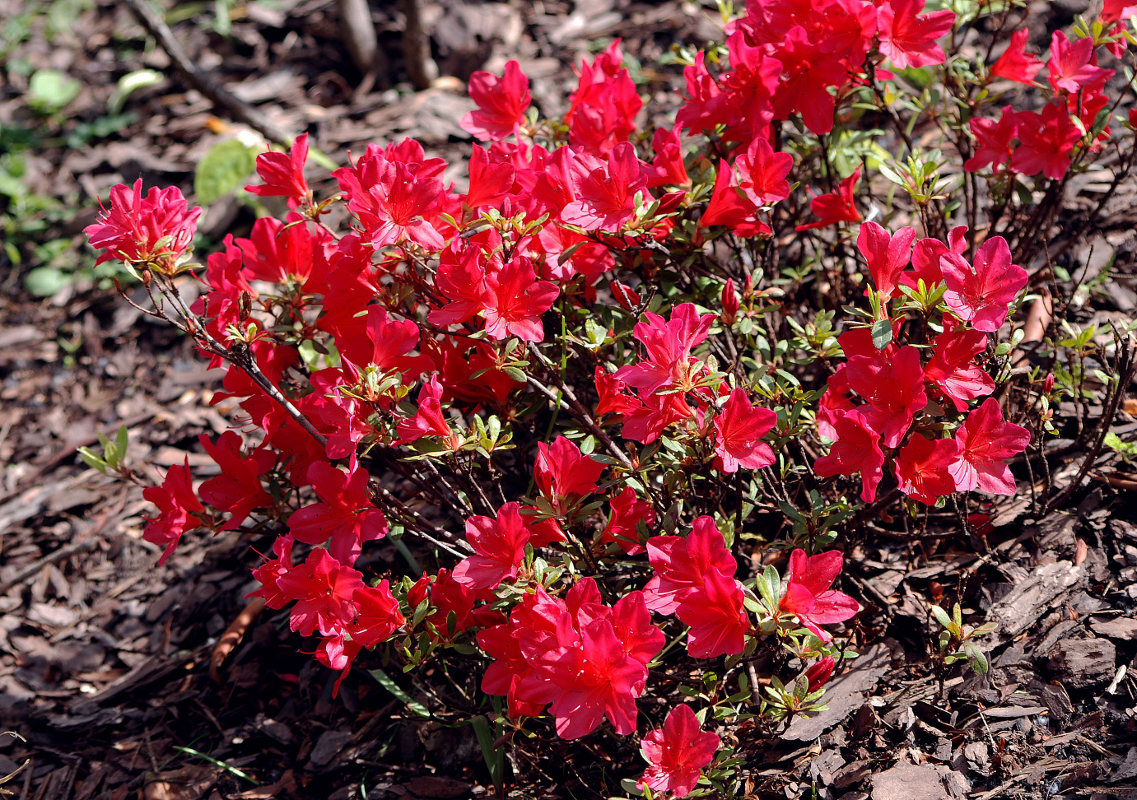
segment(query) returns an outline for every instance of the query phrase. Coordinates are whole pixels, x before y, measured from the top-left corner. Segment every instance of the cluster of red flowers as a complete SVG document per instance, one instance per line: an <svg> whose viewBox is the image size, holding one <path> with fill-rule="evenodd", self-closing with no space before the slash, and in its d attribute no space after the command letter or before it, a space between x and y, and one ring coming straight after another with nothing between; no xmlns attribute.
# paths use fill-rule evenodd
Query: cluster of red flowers
<svg viewBox="0 0 1137 800"><path fill-rule="evenodd" d="M747 276L745 315L733 280L718 281L697 302L659 302L646 267L682 228L695 249L727 229L737 238L772 237L774 206L790 197L794 157L777 149L782 124L792 119L817 136L832 132L849 100L889 72L944 63L939 40L956 23L953 11L924 12L924 0L752 0L726 30L726 61L698 56L686 70L687 97L672 126L641 133L635 123L642 104L617 42L582 67L562 124L543 127L531 110L529 79L513 61L500 77L479 71L469 82L476 108L461 123L474 137L465 192L445 182L446 163L412 140L368 148L333 176L351 218L351 231L339 237L319 221L323 206L306 180L307 136L298 137L289 152L260 155L252 194L288 200L287 221L259 218L247 238L229 238L205 262L205 295L187 313L199 344L226 373L217 400L235 401L255 439L230 432L202 443L221 471L194 490L188 466L177 465L145 496L161 509L143 534L169 557L187 529L237 529L256 511L271 511L288 527L256 574L269 608L291 607L291 628L320 640L317 657L345 674L359 652L419 623L436 644L471 634L490 662L481 688L506 697L512 716L552 715L561 737L583 737L607 719L620 735L636 729L636 707L672 616L686 627L686 653L695 659L736 656L770 633L823 647L831 635L823 628L852 618L857 601L832 588L844 563L839 553L793 551L779 595L763 606L714 519L659 502L650 466L626 454L654 455L670 445L684 469L739 483L786 458L789 422L754 399L775 397L706 356L708 339L752 313L756 289ZM845 359L830 377L815 414L817 431L833 445L813 466L816 476L861 475L863 501L874 501L889 463L901 493L929 505L954 492L1015 493L1007 460L1027 446L1027 430L1005 420L982 357L1028 279L1003 238L992 234L971 253L966 228L955 228L944 240L864 222L855 241L872 285L876 325L846 330L838 339ZM357 566L365 547L408 521L371 481L386 459L430 460L444 469L476 451L493 460L485 427L515 421L545 403L582 423L534 446L515 441L515 468L532 489L505 489L465 518L464 557L408 586L368 585ZM1004 109L1000 120L970 119L975 148L966 166L1061 178L1078 150L1099 145L1109 128L1095 131L1111 71L1097 66L1093 40L1054 33L1047 67L1050 101L1041 111ZM184 268L199 214L176 189L142 191L141 182L112 189L111 206L87 232L103 260L118 259L171 281ZM643 741L647 788L689 794L720 743L684 704ZM592 354L585 385L544 387L534 367L555 319L558 337ZM651 577L610 601L600 574L551 578L537 554L551 549L585 566L632 563ZM815 218L798 231L857 221L858 168L809 203ZM989 74L1030 84L1042 67L1019 32ZM797 650L816 659L800 679L814 693L835 668L825 650ZM1103 17L1120 47L1120 26L1137 8L1107 1ZM687 153L693 137L714 133L718 163ZM629 338L595 322L606 297ZM918 321L904 316L916 298L930 298Z"/></svg>
<svg viewBox="0 0 1137 800"><path fill-rule="evenodd" d="M857 242L884 310L902 287L944 288L943 330L925 350L891 341L901 322L896 321L885 345L876 346L871 328L851 329L838 338L847 360L831 375L817 415L820 433L834 442L830 452L813 465L819 477L860 474L862 482L861 498L868 503L875 499L886 461L892 460L901 492L929 506L952 492L978 490L1012 496L1017 489L1005 459L1022 452L1030 441L1026 428L1004 421L999 403L990 397L963 418L953 438L939 438L936 432L968 409L972 401L992 394L996 382L973 360L987 349L987 334L1001 328L1011 303L1028 280L1027 272L1011 262L1010 248L1002 237L989 238L978 249L971 265L962 255L966 231L960 227L950 233L950 246L932 238L915 240L915 229L906 226L893 235L874 222L863 224Z"/></svg>

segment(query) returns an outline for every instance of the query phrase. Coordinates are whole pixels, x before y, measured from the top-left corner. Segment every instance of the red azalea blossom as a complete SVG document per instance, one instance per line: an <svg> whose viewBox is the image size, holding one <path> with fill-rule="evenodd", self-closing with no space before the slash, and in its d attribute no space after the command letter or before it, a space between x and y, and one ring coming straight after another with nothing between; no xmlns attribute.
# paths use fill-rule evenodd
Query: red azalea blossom
<svg viewBox="0 0 1137 800"><path fill-rule="evenodd" d="M476 554L463 559L453 570L454 580L473 590L494 589L505 579L515 577L524 558L526 545L530 539L530 533L521 515L519 503L511 502L500 507L496 519L484 516L471 516L466 523L466 536Z"/></svg>
<svg viewBox="0 0 1137 800"><path fill-rule="evenodd" d="M1004 421L998 401L989 397L981 406L970 413L956 433L955 439L959 446L957 459L950 465L949 469L959 491L970 491L976 489L992 494L1013 496L1016 491L1015 481L1005 460L1024 451L1030 439L1029 431L1020 426Z"/></svg>
<svg viewBox="0 0 1137 800"><path fill-rule="evenodd" d="M935 505L938 499L956 491L956 484L949 472L949 466L954 460L960 448L954 439L931 440L917 434L912 436L898 454L896 464L896 472L900 489L906 495L928 505Z"/></svg>
<svg viewBox="0 0 1137 800"><path fill-rule="evenodd" d="M924 8L925 0L886 0L878 6L877 20L881 51L897 69L921 67L944 63L946 53L934 41L949 32L955 21L955 12L950 10L919 13Z"/></svg>
<svg viewBox="0 0 1137 800"><path fill-rule="evenodd" d="M882 300L887 300L896 295L900 274L910 263L912 246L916 233L915 229L909 226L900 228L895 234L891 234L877 223L869 221L863 224L857 238L857 248L868 264L868 269Z"/></svg>
<svg viewBox="0 0 1137 800"><path fill-rule="evenodd" d="M143 198L142 179L138 178L131 188L119 183L110 191L110 210L103 208L97 222L83 229L92 247L102 250L95 265L113 260L150 265L168 270L189 250L202 209L198 207L190 208L178 187L159 188L151 187Z"/></svg>
<svg viewBox="0 0 1137 800"><path fill-rule="evenodd" d="M944 300L953 313L962 320L969 322L976 331L996 332L1006 319L1010 304L1027 282L1028 274L1023 268L1012 263L1010 249L1004 238L996 236L983 242L977 250L973 266L961 256L953 251L942 256L940 263L947 289Z"/></svg>
<svg viewBox="0 0 1137 800"><path fill-rule="evenodd" d="M1010 44L992 66L991 71L992 76L1000 77L1028 85L1032 84L1037 73L1041 70L1043 63L1037 56L1025 52L1030 32L1024 28L1015 32L1012 36Z"/></svg>
<svg viewBox="0 0 1137 800"><path fill-rule="evenodd" d="M204 508L193 490L192 479L187 456L184 465L171 465L160 487L149 487L143 490L143 497L158 507L162 514L156 518L145 518L148 523L143 532L143 538L147 541L164 547L164 551L158 562L160 567L175 550L183 533L204 524L198 514L204 513Z"/></svg>
<svg viewBox="0 0 1137 800"><path fill-rule="evenodd" d="M736 388L731 393L714 423L716 435L715 452L722 471L728 474L736 472L738 468L757 469L771 465L775 459L772 449L760 439L774 427L778 416L768 409L753 406L742 388Z"/></svg>
<svg viewBox="0 0 1137 800"><path fill-rule="evenodd" d="M311 191L304 176L304 169L308 154L308 133L303 133L295 139L288 153L267 152L256 156L256 171L264 184L249 184L245 188L249 193L264 197L280 196L289 198L292 208L298 202L310 195Z"/></svg>
<svg viewBox="0 0 1137 800"><path fill-rule="evenodd" d="M859 604L850 596L830 588L843 567L843 557L839 551L829 551L808 557L803 549L794 549L790 556L786 590L779 604L780 610L794 614L807 629L823 641L829 641L832 637L820 628L821 625L834 624L850 619L859 611Z"/></svg>
<svg viewBox="0 0 1137 800"><path fill-rule="evenodd" d="M504 74L501 78L484 71L474 72L469 81L469 95L479 107L464 116L460 123L462 128L482 140L499 140L510 136L523 121L531 100L529 81L516 60L511 60L505 65Z"/></svg>
<svg viewBox="0 0 1137 800"><path fill-rule="evenodd" d="M883 476L884 457L879 444L879 435L867 424L863 415L855 410L838 416L832 426L837 437L829 453L816 461L813 469L819 477L860 474L862 478L861 500L872 502L876 496L876 489Z"/></svg>
<svg viewBox="0 0 1137 800"><path fill-rule="evenodd" d="M794 230L801 231L847 222L856 222L862 218L857 210L854 200L855 186L859 180L861 167L857 167L849 177L841 181L837 190L819 195L811 200L810 206L813 213L819 218L816 222L799 225Z"/></svg>
<svg viewBox="0 0 1137 800"><path fill-rule="evenodd" d="M641 740L641 754L649 765L638 783L656 792L668 792L677 798L684 797L693 791L701 775L701 770L712 762L721 742L717 734L702 731L695 713L686 704L680 704L670 711L661 729L654 729Z"/></svg>

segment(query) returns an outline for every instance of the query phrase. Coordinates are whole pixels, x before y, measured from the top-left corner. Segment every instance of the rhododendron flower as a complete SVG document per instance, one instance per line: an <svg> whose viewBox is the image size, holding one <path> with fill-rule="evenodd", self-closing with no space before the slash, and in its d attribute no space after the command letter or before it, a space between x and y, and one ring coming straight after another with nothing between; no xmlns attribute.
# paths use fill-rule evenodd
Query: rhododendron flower
<svg viewBox="0 0 1137 800"><path fill-rule="evenodd" d="M604 464L581 453L579 447L563 436L558 436L551 445L539 443L534 475L538 487L543 495L550 500L558 511L562 511L574 502L595 491L600 477L606 468Z"/></svg>
<svg viewBox="0 0 1137 800"><path fill-rule="evenodd" d="M730 474L736 472L740 466L750 470L772 465L775 459L773 450L760 440L775 426L778 417L773 411L751 405L744 389L736 388L731 393L714 423L716 433L715 452L723 472Z"/></svg>
<svg viewBox="0 0 1137 800"><path fill-rule="evenodd" d="M1010 162L1011 171L1027 175L1034 175L1040 172L1050 179L1059 180L1065 175L1070 166L1074 146L1080 141L1082 134L1063 105L1058 103L1051 103L1044 108L1041 114L1031 111L1019 112L1017 116L1017 131L1020 141L1019 146L1015 149Z"/></svg>
<svg viewBox="0 0 1137 800"><path fill-rule="evenodd" d="M199 436L199 441L220 469L221 474L203 482L198 492L201 499L218 509L229 512L232 516L219 530L236 530L254 509L273 506L274 500L262 486L259 476L271 469L276 460L275 454L262 449L248 455L243 453L241 436L232 431L225 431L214 444L204 433Z"/></svg>
<svg viewBox="0 0 1137 800"><path fill-rule="evenodd" d="M185 254L191 245L202 209L197 206L191 209L178 187L159 188L151 187L143 198L140 177L131 188L119 183L110 190L110 209L102 208L97 222L83 229L92 247L103 251L96 261L96 265L113 260L149 265L168 270Z"/></svg>
<svg viewBox="0 0 1137 800"><path fill-rule="evenodd" d="M991 75L1030 85L1044 64L1038 56L1027 53L1026 48L1029 36L1029 30L1024 28L1017 31L1012 35L1010 44L1007 48L991 67Z"/></svg>
<svg viewBox="0 0 1137 800"><path fill-rule="evenodd" d="M987 348L987 337L983 332L955 327L948 322L943 333L936 337L932 358L925 368L925 379L936 386L953 404L957 412L966 410L970 401L992 393L994 389L994 380L980 367L972 362L973 358Z"/></svg>
<svg viewBox="0 0 1137 800"><path fill-rule="evenodd" d="M745 238L772 234L770 227L757 216L759 209L738 187L733 168L724 161L719 165L714 184L711 198L699 222L700 226L710 226L719 225L727 227L738 237Z"/></svg>
<svg viewBox="0 0 1137 800"><path fill-rule="evenodd" d="M470 517L466 523L466 537L476 553L464 559L454 568L453 577L460 584L474 590L495 589L503 580L515 578L525 555L525 547L530 539L530 533L521 515L518 502L509 502L499 508L496 519L479 515Z"/></svg>
<svg viewBox="0 0 1137 800"><path fill-rule="evenodd" d="M884 447L896 447L912 423L917 413L926 406L925 376L920 364L920 353L915 347L907 346L892 352L887 350L871 355L853 355L847 361L847 378L849 387L866 400L867 404L858 408L866 423L880 434Z"/></svg>
<svg viewBox="0 0 1137 800"><path fill-rule="evenodd" d="M959 319L970 322L975 331L996 332L1005 320L1011 302L1028 281L1028 273L1022 268L1012 263L1010 249L1004 238L997 236L988 239L977 249L974 264L970 264L959 254L950 251L941 257L941 267L947 288L944 299L949 308Z"/></svg>
<svg viewBox="0 0 1137 800"><path fill-rule="evenodd" d="M657 515L650 503L640 499L632 487L625 487L620 493L611 499L609 520L600 537L601 542L614 542L628 555L637 555L645 551L638 529L638 524L641 520L649 529L656 523Z"/></svg>
<svg viewBox="0 0 1137 800"><path fill-rule="evenodd" d="M1048 80L1054 92L1064 91L1075 94L1087 86L1108 78L1113 71L1096 66L1095 62L1093 37L1085 37L1071 43L1063 31L1055 30L1052 35L1050 56L1047 64Z"/></svg>
<svg viewBox="0 0 1137 800"><path fill-rule="evenodd" d="M749 619L744 606L744 598L741 584L734 578L714 569L704 572L702 585L697 585L679 592L676 613L680 620L689 627L687 646L689 655L694 658L709 658L734 655L742 652L745 647L745 634L749 627Z"/></svg>
<svg viewBox="0 0 1137 800"><path fill-rule="evenodd" d="M879 445L879 436L867 423L859 411L849 411L838 417L831 425L837 437L828 454L818 459L814 466L815 473L820 477L861 474L863 487L860 496L863 501L871 502L875 499L877 487L883 476L884 457Z"/></svg>
<svg viewBox="0 0 1137 800"><path fill-rule="evenodd" d="M828 226L844 222L858 222L861 217L855 206L854 197L855 187L860 177L861 168L858 166L850 176L840 182L837 190L819 195L811 200L810 206L812 211L819 219L815 222L796 226L795 230L800 231Z"/></svg>
<svg viewBox="0 0 1137 800"><path fill-rule="evenodd" d="M912 246L916 233L915 229L909 226L902 227L895 234L891 234L877 223L870 221L862 224L856 243L859 251L868 264L868 269L882 300L888 300L896 294L900 275L910 262Z"/></svg>
<svg viewBox="0 0 1137 800"><path fill-rule="evenodd" d="M164 551L158 562L159 567L173 554L184 532L205 524L197 514L204 513L204 507L193 490L191 473L187 455L184 465L171 465L160 487L148 487L143 490L143 497L158 507L161 513L158 518L144 518L148 523L143 532L143 539L163 547Z"/></svg>
<svg viewBox="0 0 1137 800"><path fill-rule="evenodd" d="M398 439L397 444L410 444L425 436L430 435L440 437L449 449L457 449L461 441L452 429L441 407L441 397L443 389L436 376L431 376L430 380L420 389L418 409L413 417L399 420L397 427Z"/></svg>
<svg viewBox="0 0 1137 800"><path fill-rule="evenodd" d="M925 7L925 0L886 0L877 7L878 33L881 51L897 69L921 67L944 63L945 53L935 40L950 31L955 21L955 11L947 10L918 14Z"/></svg>
<svg viewBox="0 0 1137 800"><path fill-rule="evenodd" d="M289 531L296 540L313 545L328 544L328 550L332 556L349 566L359 557L363 543L385 537L388 530L387 522L382 510L372 504L367 484L369 476L366 470L356 467L346 473L324 462L316 462L309 467L307 476L321 501L303 507L292 513L288 520Z"/></svg>
<svg viewBox="0 0 1137 800"><path fill-rule="evenodd" d="M724 538L711 517L703 515L695 519L691 533L686 538L677 536L653 536L646 544L649 560L655 573L644 588L648 608L663 615L673 614L679 609L681 592L690 589L702 591L707 574L714 572L732 580L737 568L737 563L726 547Z"/></svg>
<svg viewBox="0 0 1137 800"><path fill-rule="evenodd" d="M478 70L471 75L468 88L470 97L479 107L475 110L467 113L460 122L462 128L481 140L498 140L510 136L523 121L531 100L529 80L515 59L506 63L503 76L499 78L491 73Z"/></svg>
<svg viewBox="0 0 1137 800"><path fill-rule="evenodd" d="M833 656L824 656L809 667L805 673L807 680L807 692L811 693L816 691L825 685L831 677L835 668L837 662Z"/></svg>
<svg viewBox="0 0 1137 800"><path fill-rule="evenodd" d="M637 192L646 191L646 181L633 146L625 141L613 146L607 155L607 160L583 176L576 185L576 199L565 206L561 212L561 221L592 231L617 231L635 215L636 207L634 199Z"/></svg>
<svg viewBox="0 0 1137 800"><path fill-rule="evenodd" d="M516 177L516 170L513 165L500 161L490 161L490 157L485 149L475 145L472 149L468 166L469 176L469 190L463 199L466 205L473 209L477 209L488 206L499 206L513 190Z"/></svg>
<svg viewBox="0 0 1137 800"><path fill-rule="evenodd" d="M1012 107L1005 106L998 121L985 118L974 118L969 121L969 128L975 140L975 152L964 164L964 169L968 171L977 171L988 166L999 166L1011 160L1013 151L1012 142L1018 133L1019 117Z"/></svg>
<svg viewBox="0 0 1137 800"><path fill-rule="evenodd" d="M647 188L654 188L667 185L686 187L691 183L684 162L682 145L678 127L670 129L657 127L652 140L652 151L654 155L651 165L642 170L647 182Z"/></svg>
<svg viewBox="0 0 1137 800"><path fill-rule="evenodd" d="M548 281L538 280L532 263L528 257L517 255L496 272L487 276L483 311L486 333L492 338L500 340L513 336L527 342L541 342L544 338L544 330L540 316L550 309L560 293L559 287Z"/></svg>
<svg viewBox="0 0 1137 800"><path fill-rule="evenodd" d="M316 548L309 555L305 562L289 570L277 578L276 587L287 599L297 601L291 612L290 628L302 635L309 636L316 632L324 636L337 634L343 625L350 623L358 615L354 597L356 590L364 588L361 573L335 558L326 549Z"/></svg>
<svg viewBox="0 0 1137 800"><path fill-rule="evenodd" d="M695 713L684 703L671 709L661 729L654 729L643 737L641 744L641 754L649 764L638 784L655 792L668 792L677 798L684 797L693 791L701 775L702 769L712 763L715 754L722 742L714 732L702 731Z"/></svg>
<svg viewBox="0 0 1137 800"><path fill-rule="evenodd" d="M829 641L831 636L820 628L821 625L835 624L852 618L859 610L859 604L851 596L830 588L843 567L843 557L840 552L835 550L809 556L800 547L791 553L785 593L779 604L779 610L794 614L807 629L823 641Z"/></svg>
<svg viewBox="0 0 1137 800"><path fill-rule="evenodd" d="M651 312L645 314L646 321L637 323L633 330L634 337L644 345L648 359L637 364L624 366L614 374L617 378L645 393L654 393L664 387L686 388L691 379L691 350L705 339L715 318L714 314L699 315L693 303L686 303L673 308L669 321Z"/></svg>
<svg viewBox="0 0 1137 800"><path fill-rule="evenodd" d="M306 197L310 199L311 191L304 175L304 169L308 154L308 133L296 137L288 153L267 152L256 156L256 170L263 184L250 184L245 186L245 190L252 194L264 197L282 196L289 199L291 208Z"/></svg>
<svg viewBox="0 0 1137 800"><path fill-rule="evenodd" d="M1029 431L1023 427L1004 421L1000 405L995 398L988 398L984 403L970 413L956 433L955 440L959 446L957 459L950 465L949 470L959 491L970 491L976 489L992 494L1012 496L1016 493L1015 481L1005 460L1024 451L1030 439Z"/></svg>
<svg viewBox="0 0 1137 800"><path fill-rule="evenodd" d="M333 697L338 694L338 690L359 652L388 640L405 621L400 611L398 602L390 591L388 580L384 579L375 587L364 586L356 589L352 596L352 602L356 609L356 619L341 626L338 632L324 638L316 654L317 660L332 669L342 670L333 687Z"/></svg>
<svg viewBox="0 0 1137 800"><path fill-rule="evenodd" d="M949 473L949 466L955 459L959 449L958 445L954 439L928 439L915 433L898 453L895 467L899 487L904 494L928 505L934 505L939 498L950 494L956 490L955 481Z"/></svg>
<svg viewBox="0 0 1137 800"><path fill-rule="evenodd" d="M578 85L571 95L569 108L563 119L569 127L569 144L605 153L619 143L626 142L636 127L635 121L643 103L627 69L623 67L623 57L618 38L590 64L586 61L581 64Z"/></svg>
<svg viewBox="0 0 1137 800"><path fill-rule="evenodd" d="M736 159L734 167L738 177L738 186L750 201L758 206L767 206L788 198L790 190L788 176L793 167L793 157L788 153L774 151L769 141L762 136L753 140L745 152Z"/></svg>

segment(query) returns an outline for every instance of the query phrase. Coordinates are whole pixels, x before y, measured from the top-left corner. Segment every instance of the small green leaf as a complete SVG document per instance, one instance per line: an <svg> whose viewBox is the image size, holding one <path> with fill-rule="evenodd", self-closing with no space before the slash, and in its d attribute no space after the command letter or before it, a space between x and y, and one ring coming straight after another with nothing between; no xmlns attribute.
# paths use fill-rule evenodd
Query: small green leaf
<svg viewBox="0 0 1137 800"><path fill-rule="evenodd" d="M45 114L52 114L64 108L77 97L83 85L76 79L62 72L52 69L42 69L35 72L29 80L28 103L35 111Z"/></svg>
<svg viewBox="0 0 1137 800"><path fill-rule="evenodd" d="M883 350L892 340L893 331L891 321L888 319L879 320L873 324L871 333L874 346L877 350Z"/></svg>
<svg viewBox="0 0 1137 800"><path fill-rule="evenodd" d="M387 673L380 669L369 670L369 674L389 692L394 696L405 704L412 712L421 717L428 718L431 716L429 710L420 703L412 698L400 687L395 682Z"/></svg>
<svg viewBox="0 0 1137 800"><path fill-rule="evenodd" d="M112 115L116 115L121 112L129 96L137 91L153 86L161 82L164 78L162 73L152 69L141 69L125 74L118 80L115 91L108 103L108 112Z"/></svg>
<svg viewBox="0 0 1137 800"><path fill-rule="evenodd" d="M38 297L52 297L65 287L71 278L58 268L47 266L33 268L25 277L24 284L27 291Z"/></svg>
<svg viewBox="0 0 1137 800"><path fill-rule="evenodd" d="M198 165L194 180L194 188L199 204L209 204L240 188L252 174L255 166L255 156L252 150L236 139L223 141L213 146Z"/></svg>
<svg viewBox="0 0 1137 800"><path fill-rule="evenodd" d="M951 619L945 610L937 605L933 605L931 608L932 613L940 624L946 628L951 626L952 622Z"/></svg>

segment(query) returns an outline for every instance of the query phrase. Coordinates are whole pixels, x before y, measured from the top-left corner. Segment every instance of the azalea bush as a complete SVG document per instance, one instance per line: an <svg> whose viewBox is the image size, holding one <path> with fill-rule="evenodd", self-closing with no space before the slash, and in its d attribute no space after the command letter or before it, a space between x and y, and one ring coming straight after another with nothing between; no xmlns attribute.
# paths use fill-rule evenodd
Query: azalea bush
<svg viewBox="0 0 1137 800"><path fill-rule="evenodd" d="M723 7L724 42L674 52L687 83L672 126L652 129L617 42L581 67L565 116L544 119L531 104L529 80L516 62L470 79L474 109L461 124L474 137L460 187L442 180L448 164L412 140L373 145L331 175L338 191L319 194L307 180L308 137L258 158L254 196L285 198L287 216L259 218L246 238L229 237L200 264L190 250L200 212L175 188L117 186L89 237L103 261L121 261L147 288L153 313L182 328L221 376L214 401L232 404L234 430L200 441L220 473L196 484L187 461L145 492L158 510L143 534L170 558L187 532L241 530L264 548L256 592L343 683L361 663L421 710L451 724L474 723L500 787L503 749L520 775L555 741L602 737L638 746L648 767L618 764L630 792L736 795L764 742L823 705L824 684L856 654L847 636L859 602L837 586L847 550L880 526L917 538L933 524L969 533L984 526L993 496L1013 496L1047 435L1065 424L1053 411L1063 395L1091 391L1085 358L1072 373L1052 321L1027 339L1022 303L1056 302L1073 291L1048 264L1045 233L1094 222L1063 215L1069 180L1109 152L1119 183L1134 166L1133 116L1128 107L1132 5L1107 1L1100 17L1031 45L1021 3L957 1L925 8L923 0L751 0L740 13ZM394 546L408 568L391 574L375 554ZM196 303L182 299L188 281L205 287Z"/></svg>

